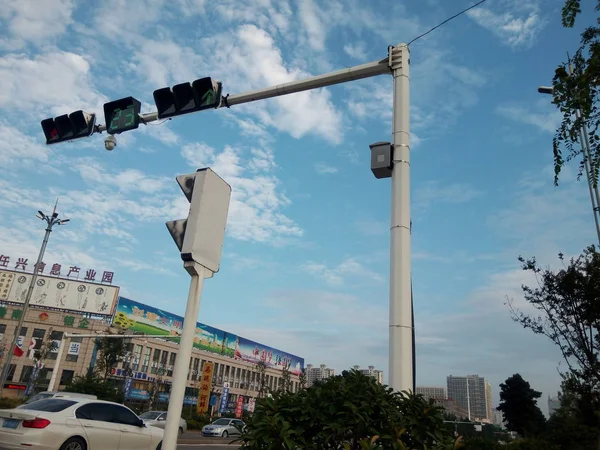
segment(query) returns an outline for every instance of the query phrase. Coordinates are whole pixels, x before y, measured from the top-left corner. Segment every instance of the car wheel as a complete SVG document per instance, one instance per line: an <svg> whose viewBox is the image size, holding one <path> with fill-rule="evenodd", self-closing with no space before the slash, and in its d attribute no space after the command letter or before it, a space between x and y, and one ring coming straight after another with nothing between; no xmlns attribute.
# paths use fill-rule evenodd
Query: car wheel
<svg viewBox="0 0 600 450"><path fill-rule="evenodd" d="M86 442L81 438L79 437L72 437L63 443L59 450L86 450L87 448Z"/></svg>
<svg viewBox="0 0 600 450"><path fill-rule="evenodd" d="M178 431L178 436L181 436L184 432L182 427L180 427Z"/></svg>
<svg viewBox="0 0 600 450"><path fill-rule="evenodd" d="M228 436L228 433L225 429L222 433L222 437L225 438L229 437Z"/></svg>

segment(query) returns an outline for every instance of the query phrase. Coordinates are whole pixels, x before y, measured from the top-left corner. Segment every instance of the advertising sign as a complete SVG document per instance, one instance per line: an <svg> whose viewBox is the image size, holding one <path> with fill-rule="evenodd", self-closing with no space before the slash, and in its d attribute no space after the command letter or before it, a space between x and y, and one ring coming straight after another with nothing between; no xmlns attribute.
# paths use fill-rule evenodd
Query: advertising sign
<svg viewBox="0 0 600 450"><path fill-rule="evenodd" d="M236 418L241 418L243 413L244 397L240 395L238 395L235 412Z"/></svg>
<svg viewBox="0 0 600 450"><path fill-rule="evenodd" d="M214 369L214 363L210 362L205 362L202 369L202 374L201 381L198 398L197 408L198 414L204 414L208 411L210 398L211 388Z"/></svg>
<svg viewBox="0 0 600 450"><path fill-rule="evenodd" d="M133 382L133 379L131 378L127 378L125 382L124 391L124 396L125 398L129 398L129 396Z"/></svg>
<svg viewBox="0 0 600 450"><path fill-rule="evenodd" d="M222 394L220 400L219 413L223 413L227 408L228 407L229 391L229 383L225 382L223 385L223 389Z"/></svg>
<svg viewBox="0 0 600 450"><path fill-rule="evenodd" d="M111 316L115 304L118 298L119 287L99 284L83 281L38 275L31 299L30 306L51 309L70 311L78 313L84 313L102 316ZM25 300L32 275L28 273L0 270L0 302L22 305Z"/></svg>
<svg viewBox="0 0 600 450"><path fill-rule="evenodd" d="M248 409L247 407L248 412L253 413L255 409L255 402L256 402L255 398L250 398L248 404Z"/></svg>
<svg viewBox="0 0 600 450"><path fill-rule="evenodd" d="M299 376L304 366L304 359L299 357L222 330L197 322L194 348L222 355L252 363L262 361L269 367L281 370L285 365L289 365L289 372ZM119 300L113 324L127 329L132 332L137 332L147 334L162 334L172 336L181 335L183 324L183 317L119 296Z"/></svg>

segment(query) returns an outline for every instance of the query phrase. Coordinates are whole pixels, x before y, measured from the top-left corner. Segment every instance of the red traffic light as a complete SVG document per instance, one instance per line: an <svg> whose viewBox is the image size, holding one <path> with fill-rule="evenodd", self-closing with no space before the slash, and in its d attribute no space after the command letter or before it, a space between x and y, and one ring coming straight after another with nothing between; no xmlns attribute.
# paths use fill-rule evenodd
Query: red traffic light
<svg viewBox="0 0 600 450"><path fill-rule="evenodd" d="M45 119L40 122L45 136L47 145L90 136L94 130L96 115L79 110L67 115L67 114L52 118Z"/></svg>

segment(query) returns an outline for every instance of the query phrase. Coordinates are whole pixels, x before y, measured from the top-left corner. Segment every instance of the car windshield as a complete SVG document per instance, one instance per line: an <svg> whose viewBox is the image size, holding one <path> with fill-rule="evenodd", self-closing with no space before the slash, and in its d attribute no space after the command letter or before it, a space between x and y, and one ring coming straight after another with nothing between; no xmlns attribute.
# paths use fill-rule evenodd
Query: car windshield
<svg viewBox="0 0 600 450"><path fill-rule="evenodd" d="M227 419L222 418L213 422L213 425L229 425L230 421L231 420Z"/></svg>
<svg viewBox="0 0 600 450"><path fill-rule="evenodd" d="M139 416L142 419L151 420L155 420L163 413L159 412L152 411L148 411L146 412L145 412Z"/></svg>
<svg viewBox="0 0 600 450"><path fill-rule="evenodd" d="M24 404L17 407L16 409L22 409L38 411L49 412L58 412L62 411L71 406L76 404L76 401L61 399L56 399L50 398L36 401L29 404Z"/></svg>

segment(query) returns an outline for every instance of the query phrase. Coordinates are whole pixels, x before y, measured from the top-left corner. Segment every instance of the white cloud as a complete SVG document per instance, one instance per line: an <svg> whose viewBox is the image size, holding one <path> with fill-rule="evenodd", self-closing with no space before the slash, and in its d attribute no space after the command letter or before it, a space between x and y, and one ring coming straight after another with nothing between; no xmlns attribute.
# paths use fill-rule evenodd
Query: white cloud
<svg viewBox="0 0 600 450"><path fill-rule="evenodd" d="M318 6L315 5L312 0L300 0L298 7L298 12L306 32L310 46L315 50L319 51L323 51L325 47L326 33L324 24L320 16Z"/></svg>
<svg viewBox="0 0 600 450"><path fill-rule="evenodd" d="M542 104L538 103L536 106L516 104L507 104L498 106L496 110L497 113L513 121L535 126L542 131L550 133L554 133L560 123L562 117L560 113L551 103L547 101Z"/></svg>
<svg viewBox="0 0 600 450"><path fill-rule="evenodd" d="M324 163L315 163L314 168L315 166L315 170L318 174L323 175L333 174L338 172L338 168Z"/></svg>
<svg viewBox="0 0 600 450"><path fill-rule="evenodd" d="M24 110L39 117L40 109L44 112L49 112L56 116L82 109L92 112L102 110L102 105L108 100L96 90L91 80L90 63L85 57L74 53L58 51L39 54L31 60L24 55L7 54L0 58L0 77L3 81L0 85L0 105L4 108L12 108L20 111Z"/></svg>
<svg viewBox="0 0 600 450"><path fill-rule="evenodd" d="M122 192L128 192L137 191L150 194L159 192L164 190L170 181L168 178L151 176L136 169L125 169L119 172L109 173L97 163L91 164L89 159L81 159L75 161L72 168L78 171L82 178L88 182L95 184L111 186Z"/></svg>
<svg viewBox="0 0 600 450"><path fill-rule="evenodd" d="M433 203L446 203L455 204L468 202L482 195L482 192L470 185L463 183L445 183L437 181L430 181L419 185L415 188L414 201L413 207L415 211L425 212Z"/></svg>
<svg viewBox="0 0 600 450"><path fill-rule="evenodd" d="M55 37L63 34L72 22L72 15L74 8L74 0L20 0L16 1L6 0L0 3L0 19L6 23L8 29L14 38L24 41L31 41L39 43L47 39Z"/></svg>
<svg viewBox="0 0 600 450"><path fill-rule="evenodd" d="M0 170L7 169L13 169L17 167L29 166L31 168L38 164L45 169L52 153L49 148L36 142L34 139L15 128L8 125L4 120L0 120Z"/></svg>
<svg viewBox="0 0 600 450"><path fill-rule="evenodd" d="M242 150L227 146L220 152L203 143L187 144L182 148L182 157L194 168L210 167L232 187L232 195L230 203L227 228L228 232L232 237L243 240L275 244L280 243L291 237L299 237L304 233L297 224L283 213L282 209L290 204L289 199L280 190L280 180L271 172L275 166L272 151L265 149L250 149L250 157L244 157Z"/></svg>
<svg viewBox="0 0 600 450"><path fill-rule="evenodd" d="M355 44L348 44L344 45L344 52L352 58L363 61L362 60L367 60L366 46L364 42L359 42Z"/></svg>
<svg viewBox="0 0 600 450"><path fill-rule="evenodd" d="M532 46L540 32L545 26L547 22L542 16L541 10L537 2L523 2L516 0L503 0L495 3L496 8L488 7L480 7L470 10L467 14L471 18L479 25L487 29L498 37L504 44L514 48L528 48Z"/></svg>
<svg viewBox="0 0 600 450"><path fill-rule="evenodd" d="M367 268L362 264L353 258L348 258L336 266L330 268L326 264L310 261L302 265L301 268L308 273L322 280L328 285L342 287L359 284L364 281L379 283L383 282L383 277L379 274Z"/></svg>

